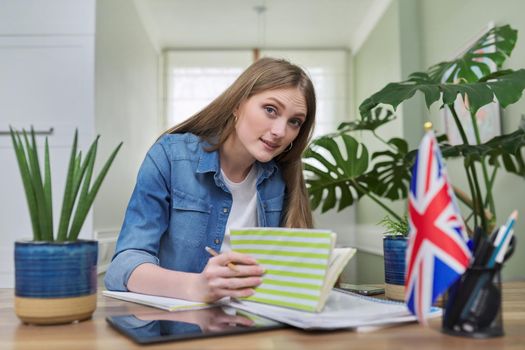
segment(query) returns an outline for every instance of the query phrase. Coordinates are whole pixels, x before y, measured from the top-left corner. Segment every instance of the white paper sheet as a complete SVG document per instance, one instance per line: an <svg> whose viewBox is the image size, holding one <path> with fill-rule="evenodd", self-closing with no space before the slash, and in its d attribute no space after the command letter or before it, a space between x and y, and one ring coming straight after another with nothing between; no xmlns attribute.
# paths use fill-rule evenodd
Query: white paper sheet
<svg viewBox="0 0 525 350"><path fill-rule="evenodd" d="M322 312L317 313L307 312L262 304L248 301L231 301L229 305L236 308L250 312L304 329L328 329L351 328L387 325L404 322L412 322L416 320L415 316L410 313L404 303L397 302L363 296L352 293L344 293L333 290L330 295ZM441 309L434 308L430 317L441 315Z"/></svg>

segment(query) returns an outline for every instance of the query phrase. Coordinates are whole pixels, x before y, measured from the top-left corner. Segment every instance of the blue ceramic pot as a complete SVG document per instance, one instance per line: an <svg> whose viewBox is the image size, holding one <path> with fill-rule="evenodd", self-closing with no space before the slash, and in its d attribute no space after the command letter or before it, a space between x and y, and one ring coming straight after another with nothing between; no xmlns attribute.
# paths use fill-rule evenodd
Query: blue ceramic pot
<svg viewBox="0 0 525 350"><path fill-rule="evenodd" d="M86 240L78 240L71 242L56 242L22 241L15 242L15 313L24 323L39 324L59 324L90 319L96 307L98 242Z"/></svg>
<svg viewBox="0 0 525 350"><path fill-rule="evenodd" d="M67 242L15 241L15 293L16 297L39 298L52 298L79 297L96 293L97 287L97 271L98 241L78 240L77 241Z"/></svg>
<svg viewBox="0 0 525 350"><path fill-rule="evenodd" d="M405 271L405 258L408 240L407 238L400 236L385 236L383 240L384 256L385 281L387 284L398 285L404 285Z"/></svg>

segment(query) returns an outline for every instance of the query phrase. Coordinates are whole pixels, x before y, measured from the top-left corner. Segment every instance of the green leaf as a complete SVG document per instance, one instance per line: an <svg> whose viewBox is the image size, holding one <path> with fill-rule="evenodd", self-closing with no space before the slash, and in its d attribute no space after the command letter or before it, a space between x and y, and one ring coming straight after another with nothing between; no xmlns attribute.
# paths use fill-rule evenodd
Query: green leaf
<svg viewBox="0 0 525 350"><path fill-rule="evenodd" d="M73 144L70 156L66 181L63 198L61 213L57 238L58 241L65 241L67 238L67 233L72 210L74 202L72 200L73 183L75 170L75 161L77 153L78 135L78 130L75 130Z"/></svg>
<svg viewBox="0 0 525 350"><path fill-rule="evenodd" d="M24 129L23 134L29 162L29 166L33 188L35 193L37 211L38 213L38 222L40 229L41 240L52 241L53 239L52 227L50 227L50 219L48 215L49 212L45 198L44 190L38 157L38 149L36 143L35 133L33 128L31 128L31 144L28 138L27 133Z"/></svg>
<svg viewBox="0 0 525 350"><path fill-rule="evenodd" d="M408 80L398 83L390 83L381 90L365 100L359 107L360 113L363 118L368 118L373 110L381 103L389 105L395 109L404 101L412 98L416 91L420 91L424 94L427 108L442 97L443 103L449 105L453 104L458 94L462 96L463 100L470 106L470 112L475 114L479 108L497 99L503 108L517 101L521 97L524 86L525 74L522 69L515 72L510 70L491 73L490 63L494 65L499 69L514 48L517 38L517 31L507 25L499 27L492 28L458 59L439 63L429 68L428 72L417 72L410 75ZM482 52L492 46L496 52ZM468 96L468 101L464 100Z"/></svg>
<svg viewBox="0 0 525 350"><path fill-rule="evenodd" d="M121 147L123 143L121 142L115 149L110 156L102 168L94 182L86 198L81 201L79 201L73 222L68 236L68 240L73 241L77 239L81 228L83 224L91 206L106 175L110 168L113 161ZM93 164L95 160L95 155L93 152L92 159Z"/></svg>
<svg viewBox="0 0 525 350"><path fill-rule="evenodd" d="M366 186L366 183L361 178L368 168L368 149L354 138L345 134L343 134L334 139L330 137L323 137L315 140L305 152L303 158L307 161L305 165L306 182L313 210L322 204L321 212L325 212L333 208L338 204L338 211L354 203L362 194L361 186ZM341 150L345 151L346 157L342 154ZM326 156L329 154L331 159ZM318 161L320 164L314 164Z"/></svg>
<svg viewBox="0 0 525 350"><path fill-rule="evenodd" d="M37 241L42 239L40 230L38 210L35 193L33 186L28 162L23 144L20 136L20 132L15 131L10 125L10 133L20 172L28 206L33 232L33 239Z"/></svg>
<svg viewBox="0 0 525 350"><path fill-rule="evenodd" d="M99 136L98 135L90 147L88 154L85 160L85 164L87 165L85 173L82 173L82 190L81 190L73 220L70 230L68 234L68 241L74 235L77 230L78 225L78 233L75 234L78 236L82 225L85 218L81 220L84 211L88 201L89 193L89 189L91 182L92 175L94 167L98 145Z"/></svg>
<svg viewBox="0 0 525 350"><path fill-rule="evenodd" d="M84 201L87 197L89 192L89 189L94 168L98 146L98 141L99 137L97 136L91 147L90 151L88 154L89 159L86 159L87 166L86 170L86 174L84 179L82 189L80 195L80 201Z"/></svg>
<svg viewBox="0 0 525 350"><path fill-rule="evenodd" d="M82 151L79 151L75 158L74 167L74 172L72 188L71 195L72 196L70 200L74 203L76 199L80 185L82 173L81 169L82 161Z"/></svg>
<svg viewBox="0 0 525 350"><path fill-rule="evenodd" d="M350 132L352 131L363 130L375 131L377 128L394 120L395 116L391 109L380 106L376 108L367 116L355 121L341 123L338 127L338 134Z"/></svg>
<svg viewBox="0 0 525 350"><path fill-rule="evenodd" d="M408 145L405 140L398 138L393 138L387 142L392 145L396 151L389 150L376 152L372 155L372 159L376 160L372 172L366 176L374 179L374 186L369 179L369 186L373 192L380 196L388 198L392 200L404 199L407 197L410 184L411 175L410 171L411 163L407 160L406 156L408 152Z"/></svg>
<svg viewBox="0 0 525 350"><path fill-rule="evenodd" d="M509 70L490 75L490 81L486 81L460 84L438 83L433 82L426 73L418 73L417 80L411 76L407 81L399 83L391 83L381 90L365 100L359 107L361 115L365 118L369 117L374 109L380 104L385 104L390 105L395 109L404 101L411 98L417 91L421 91L425 96L426 103L428 108L442 96L443 104L452 105L456 99L457 95L460 95L469 107L470 112L475 114L479 108L493 102L495 98L500 104L502 108L514 103L520 99L525 88L525 69L521 69L517 71Z"/></svg>
<svg viewBox="0 0 525 350"><path fill-rule="evenodd" d="M386 229L384 234L390 236L402 236L407 237L409 233L408 217L405 214L400 221L387 215L381 221L377 223L382 226Z"/></svg>
<svg viewBox="0 0 525 350"><path fill-rule="evenodd" d="M48 138L46 136L45 141L45 154L44 165L45 171L44 190L44 194L46 205L47 210L48 210L47 214L49 218L51 231L51 241L53 238L53 214L52 191L52 183L50 163L49 148L48 142Z"/></svg>
<svg viewBox="0 0 525 350"><path fill-rule="evenodd" d="M447 158L464 157L466 165L470 165L474 163L479 163L484 159L488 158L491 165L495 166L499 166L503 165L506 170L519 176L525 176L525 165L522 153L522 149L525 145L525 133L524 129L520 128L515 132L495 137L483 144L479 145L458 145L452 146L445 143L439 144L442 151L443 157Z"/></svg>
<svg viewBox="0 0 525 350"><path fill-rule="evenodd" d="M501 68L504 62L511 54L515 46L517 39L517 31L513 29L508 25L499 27L495 27L491 29L478 40L460 57L454 60L439 63L429 68L428 72L430 79L434 82L439 82L446 81L450 83L459 80L466 82L476 82L479 78L488 74L491 72L491 64L495 65L498 69ZM494 52L488 52L492 48Z"/></svg>
<svg viewBox="0 0 525 350"><path fill-rule="evenodd" d="M392 106L394 110L404 101L410 99L415 93L419 89L433 83L428 78L424 84L423 84L416 81L411 78L406 82L396 83L388 83L383 89L364 100L359 107L360 114L362 119L367 119L372 117L372 111L381 104L384 104ZM431 104L439 99L439 93L437 98L433 96L429 102ZM428 92L431 97L433 89ZM426 106L430 106L428 102Z"/></svg>
<svg viewBox="0 0 525 350"><path fill-rule="evenodd" d="M66 231L62 240L69 240L69 232L72 228L68 227L71 220L75 203L77 203L77 207L74 212L78 211L78 208L80 200L78 196L81 184L85 174L86 170L89 166L95 160L93 158L96 151L96 146L98 142L99 137L98 135L91 145L85 158L82 163L82 153L80 152L76 156L74 160L73 167L73 178L69 192L69 201L70 205L68 208L68 214L67 222L68 226L65 227ZM74 224L71 222L71 226Z"/></svg>

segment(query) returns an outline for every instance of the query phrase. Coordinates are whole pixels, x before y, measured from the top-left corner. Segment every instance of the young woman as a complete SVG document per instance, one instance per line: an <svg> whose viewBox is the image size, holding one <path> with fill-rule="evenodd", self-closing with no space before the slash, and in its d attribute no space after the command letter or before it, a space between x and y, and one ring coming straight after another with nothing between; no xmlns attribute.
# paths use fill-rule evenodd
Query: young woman
<svg viewBox="0 0 525 350"><path fill-rule="evenodd" d="M238 297L253 295L253 288L262 282L263 269L255 260L247 255L230 251L228 235L230 227L276 226L293 227L312 227L312 219L302 172L301 156L308 143L314 126L316 105L314 89L310 79L302 69L284 60L263 58L249 66L228 89L200 112L181 124L167 131L150 149L139 171L137 183L129 203L112 262L106 274L105 283L109 290L130 291L200 301L212 302L225 296ZM221 252L218 256L211 258L205 246ZM228 267L229 262L237 265L235 271Z"/></svg>

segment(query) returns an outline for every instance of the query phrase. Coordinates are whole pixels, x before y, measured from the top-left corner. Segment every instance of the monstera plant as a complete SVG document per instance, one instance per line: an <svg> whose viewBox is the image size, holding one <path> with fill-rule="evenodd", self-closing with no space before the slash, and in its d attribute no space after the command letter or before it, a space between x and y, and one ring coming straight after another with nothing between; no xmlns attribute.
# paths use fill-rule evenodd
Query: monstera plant
<svg viewBox="0 0 525 350"><path fill-rule="evenodd" d="M442 108L449 110L459 131L463 143L451 146L445 136L438 137L443 156L447 158L462 158L469 191L454 188L458 198L468 207L469 211L465 216L468 228L479 226L487 232L491 231L496 222L493 188L496 176L501 169L519 176L525 176L525 165L521 149L525 144L525 126L521 124L515 132L496 137L486 142L481 141L476 114L481 107L496 101L504 108L520 99L525 88L525 69L514 70L502 68L505 61L511 54L517 39L517 31L506 25L491 29L477 41L458 59L439 63L431 67L425 72L412 73L406 81L391 83L363 101L359 108L361 119L340 125L336 133L314 139L304 155L306 180L312 205L315 209L320 205L323 212L336 208L342 210L364 196L368 196L396 220L402 221L402 217L391 209L383 199L397 200L406 198L408 193L411 167L415 153L409 150L407 142L399 137L384 141L376 132L378 128L393 121L397 107L420 91L424 96L427 108L438 102ZM458 96L462 99L470 114L476 142L469 142L455 106ZM370 134L384 145L383 149L370 154L365 143L358 141L367 139L364 134L359 140L353 136L356 132Z"/></svg>

